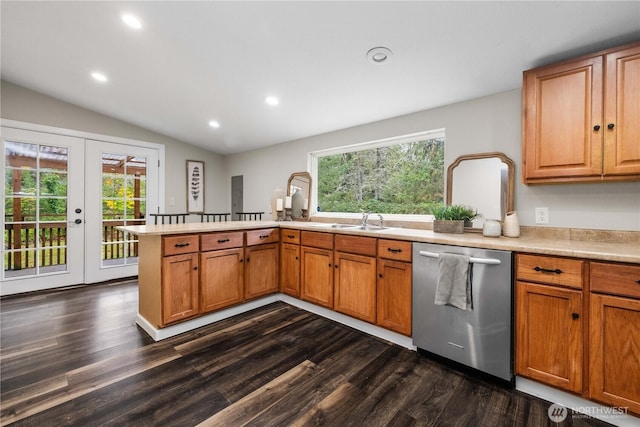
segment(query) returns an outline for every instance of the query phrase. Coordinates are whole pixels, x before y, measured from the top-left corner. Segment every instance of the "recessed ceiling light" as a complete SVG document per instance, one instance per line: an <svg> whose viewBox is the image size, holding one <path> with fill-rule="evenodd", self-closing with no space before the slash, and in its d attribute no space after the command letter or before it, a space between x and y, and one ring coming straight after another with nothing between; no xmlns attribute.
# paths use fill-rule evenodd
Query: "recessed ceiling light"
<svg viewBox="0 0 640 427"><path fill-rule="evenodd" d="M212 120L210 121L209 122L209 126L213 128L219 128L220 126L219 122L215 121L216 120Z"/></svg>
<svg viewBox="0 0 640 427"><path fill-rule="evenodd" d="M94 79L101 82L105 82L107 81L107 77L103 74L99 72L93 72L91 75Z"/></svg>
<svg viewBox="0 0 640 427"><path fill-rule="evenodd" d="M374 47L367 52L366 56L369 62L373 63L378 64L386 63L390 61L391 56L393 56L393 52L389 49L385 47Z"/></svg>
<svg viewBox="0 0 640 427"><path fill-rule="evenodd" d="M127 14L123 14L122 17L123 22L129 26L130 27L136 29L140 29L142 25L140 20L136 17L133 15Z"/></svg>
<svg viewBox="0 0 640 427"><path fill-rule="evenodd" d="M265 101L268 105L273 106L275 106L279 104L279 100L277 97L273 96L267 96L265 99Z"/></svg>

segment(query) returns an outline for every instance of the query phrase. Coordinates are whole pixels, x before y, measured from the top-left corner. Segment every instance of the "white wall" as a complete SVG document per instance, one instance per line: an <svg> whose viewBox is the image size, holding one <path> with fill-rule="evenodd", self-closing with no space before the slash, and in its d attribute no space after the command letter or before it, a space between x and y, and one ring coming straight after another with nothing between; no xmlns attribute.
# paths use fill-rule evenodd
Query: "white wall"
<svg viewBox="0 0 640 427"><path fill-rule="evenodd" d="M230 211L231 176L244 175L244 210L270 212L270 197L275 188L285 189L288 177L293 172L307 170L307 154L312 151L442 128L446 128L445 165L450 164L458 155L500 150L516 162L516 184L515 205L522 225L534 225L534 207L549 207L550 227L564 227L640 231L640 182L527 186L521 184L521 95L518 89L468 101L302 139L244 153L224 157L173 139L3 81L0 114L3 118L166 144L166 181L165 200L175 196L176 206L166 206L165 212L181 212L186 210L185 159L204 159L206 164L206 211Z"/></svg>
<svg viewBox="0 0 640 427"><path fill-rule="evenodd" d="M230 184L226 178L228 176L223 157L200 148L101 114L62 101L2 80L1 84L0 117L7 119L119 137L151 142L165 145L165 202L166 206L161 208L161 212L172 213L186 212L186 159L201 160L205 161L205 211L210 212L229 212ZM172 197L175 201L175 206L168 205Z"/></svg>
<svg viewBox="0 0 640 427"><path fill-rule="evenodd" d="M481 98L342 130L289 142L258 150L230 156L227 161L229 175L244 175L244 206L246 210L259 210L270 211L269 200L274 187L284 189L290 172L307 170L307 153L311 151L375 140L440 128L446 128L445 167L461 154L501 151L516 162L516 180L515 203L521 225L535 226L534 207L548 207L550 220L547 226L595 229L626 230L640 231L640 182L625 183L569 184L556 185L526 186L521 183L521 89L517 89Z"/></svg>

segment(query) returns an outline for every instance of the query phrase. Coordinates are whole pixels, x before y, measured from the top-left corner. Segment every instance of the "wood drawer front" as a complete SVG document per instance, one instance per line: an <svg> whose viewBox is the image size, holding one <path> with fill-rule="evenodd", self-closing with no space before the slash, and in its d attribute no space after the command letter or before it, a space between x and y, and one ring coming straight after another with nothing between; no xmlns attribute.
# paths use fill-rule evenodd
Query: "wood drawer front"
<svg viewBox="0 0 640 427"><path fill-rule="evenodd" d="M277 242L279 241L279 229L273 228L269 229L251 230L246 232L247 241L246 244L248 246L252 246L262 244Z"/></svg>
<svg viewBox="0 0 640 427"><path fill-rule="evenodd" d="M321 248L326 249L333 249L334 239L333 233L328 233L308 231L301 231L301 245L306 246Z"/></svg>
<svg viewBox="0 0 640 427"><path fill-rule="evenodd" d="M298 230L286 229L281 229L281 237L280 235L281 242L285 243L300 244L300 231Z"/></svg>
<svg viewBox="0 0 640 427"><path fill-rule="evenodd" d="M516 273L518 280L565 286L580 289L583 287L583 271L584 261L580 260L546 256L518 254L517 259Z"/></svg>
<svg viewBox="0 0 640 427"><path fill-rule="evenodd" d="M335 235L335 250L343 252L363 255L375 257L377 248L376 243L377 243L377 239L373 237L369 237L346 235Z"/></svg>
<svg viewBox="0 0 640 427"><path fill-rule="evenodd" d="M243 236L244 238L243 232L233 232L231 233L210 233L201 235L200 245L202 252L206 252L216 250L234 248L242 247L244 243Z"/></svg>
<svg viewBox="0 0 640 427"><path fill-rule="evenodd" d="M198 252L199 252L199 237L195 234L190 235L186 235L163 237L162 241L163 251L163 256L167 256Z"/></svg>
<svg viewBox="0 0 640 427"><path fill-rule="evenodd" d="M597 262L590 262L590 291L596 292L626 296L640 299L640 266Z"/></svg>
<svg viewBox="0 0 640 427"><path fill-rule="evenodd" d="M410 262L412 261L412 242L393 240L379 239L378 244L378 257L380 258Z"/></svg>

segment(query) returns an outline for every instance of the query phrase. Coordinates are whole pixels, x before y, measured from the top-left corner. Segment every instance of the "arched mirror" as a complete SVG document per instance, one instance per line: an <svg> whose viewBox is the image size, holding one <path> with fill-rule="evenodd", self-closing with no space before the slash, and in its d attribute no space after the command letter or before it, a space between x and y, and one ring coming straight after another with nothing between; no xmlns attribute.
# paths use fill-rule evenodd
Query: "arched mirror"
<svg viewBox="0 0 640 427"><path fill-rule="evenodd" d="M307 172L297 172L290 175L287 186L287 196L291 197L292 220L307 221L310 219L309 209L309 205L311 198L311 175Z"/></svg>
<svg viewBox="0 0 640 427"><path fill-rule="evenodd" d="M447 175L447 187L446 204L463 204L477 209L479 217L473 220L472 229L481 229L485 220L492 219L503 221L506 213L514 210L514 183L515 165L513 161L501 152L492 152L459 156L448 168Z"/></svg>

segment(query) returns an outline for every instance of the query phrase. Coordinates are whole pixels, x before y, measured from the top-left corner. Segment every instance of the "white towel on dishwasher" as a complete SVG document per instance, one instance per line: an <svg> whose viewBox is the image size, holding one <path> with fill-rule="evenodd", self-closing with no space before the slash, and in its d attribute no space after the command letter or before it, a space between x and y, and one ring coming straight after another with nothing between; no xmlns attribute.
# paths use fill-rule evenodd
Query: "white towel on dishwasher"
<svg viewBox="0 0 640 427"><path fill-rule="evenodd" d="M471 276L471 271L470 256L446 253L440 253L438 260L439 270L434 303L437 305L450 305L463 310L472 310Z"/></svg>

